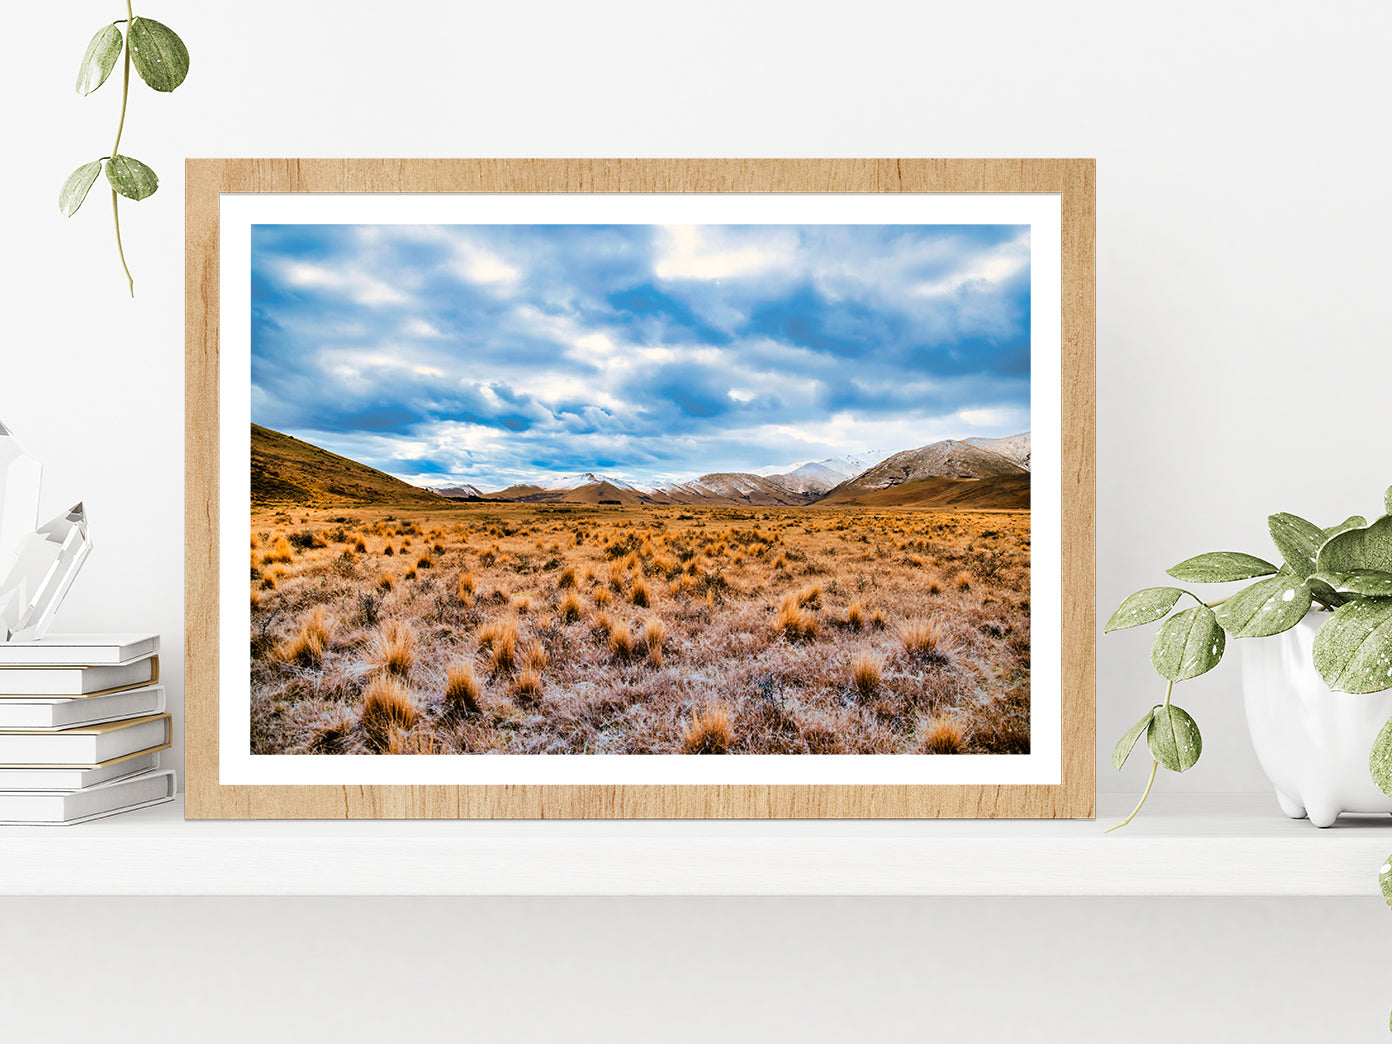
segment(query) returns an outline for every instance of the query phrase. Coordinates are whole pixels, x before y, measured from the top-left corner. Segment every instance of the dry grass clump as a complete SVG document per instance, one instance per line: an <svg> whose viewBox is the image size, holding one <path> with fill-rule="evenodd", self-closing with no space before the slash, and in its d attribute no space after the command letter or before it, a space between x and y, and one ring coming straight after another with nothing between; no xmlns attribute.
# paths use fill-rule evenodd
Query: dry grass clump
<svg viewBox="0 0 1392 1044"><path fill-rule="evenodd" d="M479 713L482 708L481 700L482 688L471 665L462 661L456 661L448 667L444 697L447 708L468 713Z"/></svg>
<svg viewBox="0 0 1392 1044"><path fill-rule="evenodd" d="M868 653L861 653L854 662L852 669L852 681L857 694L863 699L870 699L880 690L882 676L882 669L880 661Z"/></svg>
<svg viewBox="0 0 1392 1044"><path fill-rule="evenodd" d="M635 650L635 643L627 624L622 621L616 621L609 632L608 644L612 656L616 659L625 660L631 657Z"/></svg>
<svg viewBox="0 0 1392 1044"><path fill-rule="evenodd" d="M887 627L887 622L885 617L881 611L877 610L871 615L870 623L872 628L878 630L883 630Z"/></svg>
<svg viewBox="0 0 1392 1044"><path fill-rule="evenodd" d="M732 720L729 709L723 702L713 702L699 711L693 709L690 726L684 730L683 743L687 752L693 754L724 754L728 752L734 740Z"/></svg>
<svg viewBox="0 0 1392 1044"><path fill-rule="evenodd" d="M933 595L938 595L942 593L943 589L941 585L937 580L932 580L928 586L928 592Z"/></svg>
<svg viewBox="0 0 1392 1044"><path fill-rule="evenodd" d="M935 619L912 621L904 625L900 633L901 640L906 653L910 658L932 662L939 662L946 659L944 641L946 636L945 629L941 621Z"/></svg>
<svg viewBox="0 0 1392 1044"><path fill-rule="evenodd" d="M310 617L302 623L299 633L278 651L281 659L287 662L309 667L319 666L331 640L331 629L323 606L318 606Z"/></svg>
<svg viewBox="0 0 1392 1044"><path fill-rule="evenodd" d="M542 694L542 679L538 671L529 668L524 670L517 676L512 685L512 696L522 702L534 700Z"/></svg>
<svg viewBox="0 0 1392 1044"><path fill-rule="evenodd" d="M649 660L657 667L661 667L663 662L663 646L666 636L666 626L659 617L653 616L646 621L644 629L644 643Z"/></svg>
<svg viewBox="0 0 1392 1044"><path fill-rule="evenodd" d="M970 572L959 572L954 579L954 586L960 591L964 592L970 590L972 586L974 578Z"/></svg>
<svg viewBox="0 0 1392 1044"><path fill-rule="evenodd" d="M563 622L570 623L580 618L583 614L583 605L575 588L568 588L559 605L559 614Z"/></svg>
<svg viewBox="0 0 1392 1044"><path fill-rule="evenodd" d="M473 597L476 593L477 587L476 579L473 572L469 570L460 574L457 583L456 592L459 600L467 604L471 602Z"/></svg>
<svg viewBox="0 0 1392 1044"><path fill-rule="evenodd" d="M417 560L416 567L418 569L429 569L433 567L433 559L428 555L423 555Z"/></svg>
<svg viewBox="0 0 1392 1044"><path fill-rule="evenodd" d="M822 589L820 584L813 584L803 589L797 593L797 603L799 607L814 609L820 608L822 603Z"/></svg>
<svg viewBox="0 0 1392 1044"><path fill-rule="evenodd" d="M558 589L573 589L577 587L577 573L574 565L567 565L559 575L557 583Z"/></svg>
<svg viewBox="0 0 1392 1044"><path fill-rule="evenodd" d="M261 607L262 599L262 595L258 589L252 588L250 591L250 608L253 613Z"/></svg>
<svg viewBox="0 0 1392 1044"><path fill-rule="evenodd" d="M641 608L648 608L651 603L651 595L649 586L640 574L634 578L630 592L630 597L633 604Z"/></svg>
<svg viewBox="0 0 1392 1044"><path fill-rule="evenodd" d="M601 587L595 590L593 597L594 603L596 608L601 610L605 609L612 604L612 595L608 588Z"/></svg>
<svg viewBox="0 0 1392 1044"><path fill-rule="evenodd" d="M418 720L419 711L414 694L399 679L386 675L377 675L370 681L366 690L359 720L364 730L384 741L394 727L409 731Z"/></svg>
<svg viewBox="0 0 1392 1044"><path fill-rule="evenodd" d="M358 553L366 553L368 549L366 542L363 538L359 537L353 543L353 549Z"/></svg>
<svg viewBox="0 0 1392 1044"><path fill-rule="evenodd" d="M273 542L269 551L263 555L261 560L263 565L269 565L281 563L288 564L293 561L293 551L289 542L284 535L279 535Z"/></svg>
<svg viewBox="0 0 1392 1044"><path fill-rule="evenodd" d="M523 662L525 669L539 673L547 668L549 661L549 654L543 645L539 642L533 640L523 654Z"/></svg>
<svg viewBox="0 0 1392 1044"><path fill-rule="evenodd" d="M953 720L940 718L935 720L924 732L922 744L923 752L931 754L957 754L962 752L964 747L965 732L962 726Z"/></svg>
<svg viewBox="0 0 1392 1044"><path fill-rule="evenodd" d="M846 625L854 630L859 630L865 625L865 616L864 609L861 603L857 601L850 604L847 609L846 620Z"/></svg>
<svg viewBox="0 0 1392 1044"><path fill-rule="evenodd" d="M407 677L415 661L415 634L409 625L399 620L393 619L386 622L375 641L373 652L374 663L380 669L403 678Z"/></svg>
<svg viewBox="0 0 1392 1044"><path fill-rule="evenodd" d="M815 616L802 610L795 595L789 595L781 604L774 622L774 630L791 642L811 640L817 636L818 626Z"/></svg>
<svg viewBox="0 0 1392 1044"><path fill-rule="evenodd" d="M490 652L489 662L493 674L509 673L515 668L518 636L517 624L511 620L501 620L486 624L478 633L478 640L481 648Z"/></svg>

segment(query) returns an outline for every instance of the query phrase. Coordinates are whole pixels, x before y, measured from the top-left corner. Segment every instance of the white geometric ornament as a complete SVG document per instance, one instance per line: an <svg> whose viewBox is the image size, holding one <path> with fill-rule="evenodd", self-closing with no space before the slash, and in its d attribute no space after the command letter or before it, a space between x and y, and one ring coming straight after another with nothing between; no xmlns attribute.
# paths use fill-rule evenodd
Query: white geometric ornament
<svg viewBox="0 0 1392 1044"><path fill-rule="evenodd" d="M8 429L0 423L0 641L26 642L39 640L46 633L91 549L87 516L81 503L39 528L35 528L42 467L22 452Z"/></svg>

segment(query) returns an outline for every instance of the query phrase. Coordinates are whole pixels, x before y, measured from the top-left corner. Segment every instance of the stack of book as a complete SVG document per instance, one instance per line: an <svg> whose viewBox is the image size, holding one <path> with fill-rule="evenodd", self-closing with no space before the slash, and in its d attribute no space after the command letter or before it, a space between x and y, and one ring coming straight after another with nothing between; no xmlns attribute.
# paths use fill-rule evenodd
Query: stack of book
<svg viewBox="0 0 1392 1044"><path fill-rule="evenodd" d="M174 771L160 769L160 752L171 745L171 717L165 713L165 690L159 683L159 637L148 634L50 635L33 642L0 642L0 824L72 824L172 800L176 790Z"/></svg>

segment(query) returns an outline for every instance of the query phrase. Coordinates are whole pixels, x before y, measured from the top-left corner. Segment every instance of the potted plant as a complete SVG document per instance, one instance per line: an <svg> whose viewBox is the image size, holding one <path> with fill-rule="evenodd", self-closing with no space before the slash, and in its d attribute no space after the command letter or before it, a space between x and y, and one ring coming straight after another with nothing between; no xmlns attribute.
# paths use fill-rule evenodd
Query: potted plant
<svg viewBox="0 0 1392 1044"><path fill-rule="evenodd" d="M1210 602L1181 587L1150 587L1128 596L1103 628L1106 632L1162 621L1151 648L1151 662L1166 684L1165 695L1116 743L1111 762L1120 770L1144 733L1154 765L1137 808L1112 830L1131 822L1146 801L1160 766L1181 773L1196 764L1203 745L1195 719L1171 701L1175 683L1202 675L1219 664L1229 638L1268 640L1243 645L1244 700L1255 749L1285 813L1297 818L1308 816L1316 826L1330 826L1342 811L1392 811L1392 488L1385 495L1385 514L1371 523L1358 515L1327 529L1285 512L1270 516L1268 526L1282 565L1240 552L1214 552L1187 559L1166 572L1183 583L1253 582L1227 597ZM1383 866L1384 894L1392 893L1392 866Z"/></svg>

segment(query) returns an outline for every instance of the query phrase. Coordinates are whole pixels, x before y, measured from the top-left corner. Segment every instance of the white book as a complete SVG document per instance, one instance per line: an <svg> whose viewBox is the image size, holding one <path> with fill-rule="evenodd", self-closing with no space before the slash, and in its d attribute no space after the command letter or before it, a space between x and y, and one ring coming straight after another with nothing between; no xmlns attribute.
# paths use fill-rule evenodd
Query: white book
<svg viewBox="0 0 1392 1044"><path fill-rule="evenodd" d="M0 667L19 666L87 666L125 664L146 658L159 652L159 635L146 633L120 633L116 634L49 634L39 640L27 642L0 642Z"/></svg>
<svg viewBox="0 0 1392 1044"><path fill-rule="evenodd" d="M0 667L0 697L19 696L49 696L72 697L95 694L137 685L150 685L159 681L159 656L152 656L127 664L103 665L79 667Z"/></svg>
<svg viewBox="0 0 1392 1044"><path fill-rule="evenodd" d="M161 749L171 743L171 720L168 713L146 717L50 732L0 731L0 765L94 767L114 758Z"/></svg>
<svg viewBox="0 0 1392 1044"><path fill-rule="evenodd" d="M176 792L175 773L171 770L156 770L80 790L54 792L32 791L0 791L0 824L70 825L173 800Z"/></svg>
<svg viewBox="0 0 1392 1044"><path fill-rule="evenodd" d="M147 752L108 761L98 766L73 768L61 767L12 767L0 766L0 790L22 790L65 791L83 789L150 771L159 767L161 755L157 752Z"/></svg>
<svg viewBox="0 0 1392 1044"><path fill-rule="evenodd" d="M78 698L12 697L0 699L0 730L59 730L157 714L165 710L165 691L163 686L156 685L125 689Z"/></svg>

